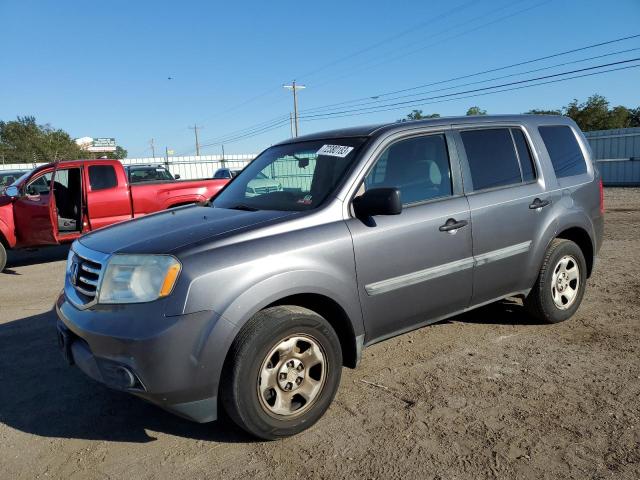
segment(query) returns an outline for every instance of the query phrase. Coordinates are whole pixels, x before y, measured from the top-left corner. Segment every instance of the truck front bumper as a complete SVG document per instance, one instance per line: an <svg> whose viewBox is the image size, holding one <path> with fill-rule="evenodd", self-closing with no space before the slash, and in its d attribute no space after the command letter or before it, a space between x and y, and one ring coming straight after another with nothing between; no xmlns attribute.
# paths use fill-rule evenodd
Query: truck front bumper
<svg viewBox="0 0 640 480"><path fill-rule="evenodd" d="M210 311L168 317L163 315L161 306L150 304L98 307L82 311L73 306L62 292L56 303L58 344L67 362L80 368L86 375L111 388L129 392L180 416L202 423L216 420L218 384L227 348L235 334L234 326L215 313Z"/></svg>

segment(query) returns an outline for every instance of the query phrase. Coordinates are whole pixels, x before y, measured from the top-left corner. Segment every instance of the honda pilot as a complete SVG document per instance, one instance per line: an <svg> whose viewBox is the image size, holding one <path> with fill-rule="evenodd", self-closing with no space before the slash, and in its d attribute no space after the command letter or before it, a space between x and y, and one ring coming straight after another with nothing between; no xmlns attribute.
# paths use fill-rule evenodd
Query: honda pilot
<svg viewBox="0 0 640 480"><path fill-rule="evenodd" d="M64 290L56 302L58 340L65 358L99 383L131 393L198 423L216 420L222 410L243 429L260 438L273 439L295 434L313 425L324 414L336 394L343 366L356 368L366 346L507 297L521 297L526 312L540 321L554 323L569 319L579 307L603 237L602 182L582 133L572 120L559 116L485 116L435 119L328 131L287 140L262 152L207 205L190 206L157 213L88 233L74 242L68 257ZM279 188L258 192L247 187L266 178Z"/></svg>

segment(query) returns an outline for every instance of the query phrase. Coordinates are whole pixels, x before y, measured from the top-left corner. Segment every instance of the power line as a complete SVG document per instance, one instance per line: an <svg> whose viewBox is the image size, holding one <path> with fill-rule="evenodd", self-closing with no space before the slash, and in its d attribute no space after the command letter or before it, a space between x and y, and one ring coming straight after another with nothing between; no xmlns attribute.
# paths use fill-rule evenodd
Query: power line
<svg viewBox="0 0 640 480"><path fill-rule="evenodd" d="M270 125L264 127L260 129L249 132L243 134L230 137L214 142L201 145L201 147L205 147L216 146L224 144L232 143L239 140L252 137L278 128L289 123L289 117L281 120Z"/></svg>
<svg viewBox="0 0 640 480"><path fill-rule="evenodd" d="M535 4L489 21L450 36L441 39L404 54L393 56L383 61L367 65L368 62L355 66L350 72L327 80L319 84L314 84L314 88L319 88L328 84L334 81L341 80L350 76L355 73L359 73L365 70L377 67L385 64L414 54L427 48L439 45L452 39L460 37L507 19L539 7L552 1L550 0L545 0ZM484 18L523 2L523 0L509 3L478 16L428 36L426 38L433 38ZM406 48L422 42L424 38L420 41L408 44L401 48ZM391 50L391 54L396 53Z"/></svg>
<svg viewBox="0 0 640 480"><path fill-rule="evenodd" d="M284 120L289 120L289 116L280 115L282 116L275 117L269 120L235 131L230 132L226 134L206 140L206 143L201 144L201 147L220 144L222 142L227 138L228 138L252 132L252 131L261 129L283 121Z"/></svg>
<svg viewBox="0 0 640 480"><path fill-rule="evenodd" d="M640 50L640 47L637 47L584 58L577 60L570 61L539 68L485 79L466 83L449 86L431 90L423 91L416 93L392 97L385 100L374 100L358 103L353 103L348 107L355 107L379 104L383 102L423 95L427 93L432 93L449 90L457 88L485 83L492 81L524 75L531 73L548 70L560 67L612 56ZM314 108L302 111L304 113L311 113L325 110L329 110L347 102ZM378 97L367 97L370 99ZM438 83L445 83L443 82L435 82Z"/></svg>
<svg viewBox="0 0 640 480"><path fill-rule="evenodd" d="M306 78L327 69L327 68L351 59L376 48L385 45L424 27L433 23L435 23L454 14L459 12L467 7L479 3L475 0L471 0L434 17L429 19L399 33L383 39L370 45L345 56L325 64L310 72L297 76L297 78Z"/></svg>
<svg viewBox="0 0 640 480"><path fill-rule="evenodd" d="M558 78L532 84L515 86L492 91L487 91L480 93L474 93L462 96L463 92L459 92L457 97L434 100L421 103L414 106L420 106L447 102L490 95L500 93L525 89L550 84L563 82L579 78L594 76L617 71L627 70L635 68L640 68L640 64L608 69L597 72L584 73L565 78ZM304 116L300 116L301 122L315 121L330 118L342 118L360 115L398 110L404 107L395 106L383 108L373 111L362 112L334 115L330 117L316 118L307 118ZM274 130L285 124L288 120L285 120L281 123L253 134L246 134L227 141L224 143L231 143ZM502 86L498 85L491 88L499 88ZM534 78L528 81L535 81ZM221 145L220 142L214 145Z"/></svg>
<svg viewBox="0 0 640 480"><path fill-rule="evenodd" d="M593 72L570 77L552 80L529 85L522 85L515 87L492 91L451 98L420 103L413 106L421 106L433 104L442 103L464 99L472 98L510 91L514 91L532 87L555 83L581 78L593 76L618 71L626 70L634 68L640 68L640 64L610 69L599 72ZM403 107L392 107L390 108L382 108L378 110L365 112L336 115L328 118L341 118L367 114L391 111L399 110ZM316 118L306 119L302 115L301 122L322 120L326 118Z"/></svg>
<svg viewBox="0 0 640 480"><path fill-rule="evenodd" d="M479 2L469 1L451 9L433 18L419 24L411 28L366 47L340 59L328 63L311 72L307 73L301 76L306 78L328 68L328 67L354 57L388 43L430 24L436 23L464 9L473 4L477 4ZM224 110L213 117L209 117L209 119L217 118L225 113L236 110L246 105L277 91L275 87L261 93L237 105ZM527 0L518 0L515 2L511 2L506 5L490 11L478 17L474 17L471 21L473 21L522 2ZM523 10L514 13L509 16L515 15L548 2L552 0L545 0L545 1ZM444 33L454 28L457 28L469 22L469 21L437 33L440 34ZM509 17L504 17L488 23L494 23ZM416 43L414 42L408 45L408 47ZM273 102L268 105L277 103Z"/></svg>
<svg viewBox="0 0 640 480"><path fill-rule="evenodd" d="M636 34L614 39L564 51L515 63L500 67L494 68L437 81L397 90L388 92L380 93L366 97L361 97L356 99L339 102L323 107L312 108L305 111L311 111L317 108L325 108L329 106L337 106L369 99L398 94L419 89L474 77L486 74L500 71L546 60L582 51L616 43L640 37L640 34Z"/></svg>
<svg viewBox="0 0 640 480"><path fill-rule="evenodd" d="M591 70L599 68L627 63L640 60L640 56L636 58L630 59L593 66L555 74L538 77L532 79L520 80L499 85L485 87L454 93L447 94L431 97L427 97L409 101L397 102L389 104L381 105L377 107L367 107L360 109L354 109L307 115L300 118L308 118L329 116L346 113L369 110L381 107L408 105L418 102L431 99L442 98L469 93L473 93L486 90L525 83L550 78Z"/></svg>

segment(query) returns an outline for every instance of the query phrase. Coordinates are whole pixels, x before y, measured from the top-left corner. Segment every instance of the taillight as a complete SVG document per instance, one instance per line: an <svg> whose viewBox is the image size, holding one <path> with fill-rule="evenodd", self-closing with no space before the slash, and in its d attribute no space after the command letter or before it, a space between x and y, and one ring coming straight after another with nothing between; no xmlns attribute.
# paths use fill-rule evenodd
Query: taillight
<svg viewBox="0 0 640 480"><path fill-rule="evenodd" d="M604 196L603 183L602 178L600 178L599 182L599 186L600 206L600 213L603 214L605 210L604 205Z"/></svg>

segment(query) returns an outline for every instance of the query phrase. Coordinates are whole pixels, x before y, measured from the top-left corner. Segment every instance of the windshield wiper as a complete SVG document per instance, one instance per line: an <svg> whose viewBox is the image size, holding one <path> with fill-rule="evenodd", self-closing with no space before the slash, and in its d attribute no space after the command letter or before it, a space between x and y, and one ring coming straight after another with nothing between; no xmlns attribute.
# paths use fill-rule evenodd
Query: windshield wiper
<svg viewBox="0 0 640 480"><path fill-rule="evenodd" d="M231 207L227 207L230 209L246 211L254 212L259 210L258 208L254 207L244 204L237 204Z"/></svg>

